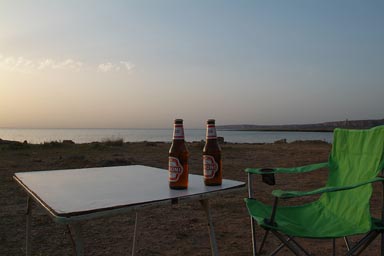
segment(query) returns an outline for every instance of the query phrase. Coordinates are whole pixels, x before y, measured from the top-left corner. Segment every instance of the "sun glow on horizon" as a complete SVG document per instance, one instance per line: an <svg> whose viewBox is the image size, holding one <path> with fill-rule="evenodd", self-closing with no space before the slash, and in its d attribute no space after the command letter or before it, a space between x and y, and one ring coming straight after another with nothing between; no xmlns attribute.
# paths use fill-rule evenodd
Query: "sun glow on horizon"
<svg viewBox="0 0 384 256"><path fill-rule="evenodd" d="M208 118L216 118L220 124L248 123L253 124L314 123L326 121L352 119L382 119L382 96L384 92L384 34L382 30L384 23L384 2L366 2L345 0L313 2L290 1L282 3L257 1L242 2L224 1L205 1L177 2L165 1L126 1L98 2L90 6L88 2L28 2L8 1L1 4L0 15L0 127L103 128L165 128L171 126L174 118L183 118L190 128L200 128Z"/></svg>

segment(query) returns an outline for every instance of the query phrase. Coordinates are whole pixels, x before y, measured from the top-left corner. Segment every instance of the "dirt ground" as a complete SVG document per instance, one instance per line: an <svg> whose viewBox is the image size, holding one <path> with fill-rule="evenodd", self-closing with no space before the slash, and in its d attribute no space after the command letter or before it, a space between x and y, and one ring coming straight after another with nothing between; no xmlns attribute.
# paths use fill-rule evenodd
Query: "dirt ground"
<svg viewBox="0 0 384 256"><path fill-rule="evenodd" d="M77 168L139 164L167 169L167 160L170 144L149 142L127 143L112 142L81 144L66 144L53 142L39 145L21 144L0 144L0 255L25 255L25 220L26 194L11 177L16 172ZM139 221L138 238L136 255L210 255L210 246L205 214L198 201L173 205L165 205L143 210L138 212ZM222 144L223 154L224 178L246 181L247 177L243 169L249 167L291 167L326 161L332 145L322 142L295 142L291 143L257 144ZM220 255L251 255L252 250L251 245L250 220L243 199L248 196L246 190L224 195L210 200L217 241ZM135 213L128 213L123 215L84 222L81 227L85 245L85 255L130 255L133 236ZM32 223L32 255L72 255L72 249L66 226L56 223L39 207L34 204ZM270 193L273 189L309 190L324 185L327 178L327 169L300 175L277 175L277 185L272 187L262 183L260 177L255 176L256 197L265 202L273 202ZM323 240L299 239L312 255L332 255L332 240ZM202 154L203 142L188 143L190 154L190 172L194 174L202 174ZM380 209L381 187L373 187L377 192L372 201L372 211L379 217ZM377 240L368 250L365 255L379 255L379 245ZM343 240L339 238L336 242L338 246L337 253L342 255L346 251ZM279 241L271 238L266 245L265 250L273 250ZM301 203L304 201L291 200L287 204ZM257 233L260 240L263 231L258 228ZM287 250L283 250L280 255L291 255ZM316 198L305 198L306 202Z"/></svg>

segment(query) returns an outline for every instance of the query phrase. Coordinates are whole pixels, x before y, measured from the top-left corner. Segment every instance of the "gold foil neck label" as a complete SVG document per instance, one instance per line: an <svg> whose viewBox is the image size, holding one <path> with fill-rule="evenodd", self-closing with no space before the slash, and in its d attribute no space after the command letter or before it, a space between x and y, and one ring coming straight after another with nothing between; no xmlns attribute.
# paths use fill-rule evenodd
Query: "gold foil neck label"
<svg viewBox="0 0 384 256"><path fill-rule="evenodd" d="M217 137L216 129L214 125L207 125L206 136L207 139L216 139Z"/></svg>
<svg viewBox="0 0 384 256"><path fill-rule="evenodd" d="M175 124L174 127L173 139L180 140L184 140L184 129L182 124Z"/></svg>

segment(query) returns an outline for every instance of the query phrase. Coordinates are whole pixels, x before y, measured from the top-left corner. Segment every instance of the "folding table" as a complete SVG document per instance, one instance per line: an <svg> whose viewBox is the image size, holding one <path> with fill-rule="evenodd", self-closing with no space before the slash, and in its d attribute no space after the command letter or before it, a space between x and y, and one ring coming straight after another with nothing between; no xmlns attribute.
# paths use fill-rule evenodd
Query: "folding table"
<svg viewBox="0 0 384 256"><path fill-rule="evenodd" d="M61 170L25 172L15 173L14 178L28 194L27 207L26 242L26 255L31 255L31 206L32 200L45 209L55 222L67 225L70 232L76 255L83 255L84 251L79 222L96 218L116 215L136 210L136 216L132 252L134 256L135 249L137 218L137 210L149 206L175 203L188 200L199 200L207 216L212 253L214 255L218 255L218 251L211 216L208 198L220 194L245 189L245 182L224 179L221 186L205 186L201 175L189 175L189 185L187 190L173 190L168 187L168 170L139 165L126 166Z"/></svg>

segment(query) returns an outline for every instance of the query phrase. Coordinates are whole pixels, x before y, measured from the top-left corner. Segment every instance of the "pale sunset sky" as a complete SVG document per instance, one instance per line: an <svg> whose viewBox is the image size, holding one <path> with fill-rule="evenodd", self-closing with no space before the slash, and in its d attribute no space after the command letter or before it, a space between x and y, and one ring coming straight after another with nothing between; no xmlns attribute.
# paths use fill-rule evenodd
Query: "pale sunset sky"
<svg viewBox="0 0 384 256"><path fill-rule="evenodd" d="M204 128L207 118L215 118L218 124L275 124L312 123L350 119L384 119L384 0L278 0L263 1L187 0L62 1L0 0L0 127L7 128L170 128L174 118L183 118L186 128Z"/></svg>

